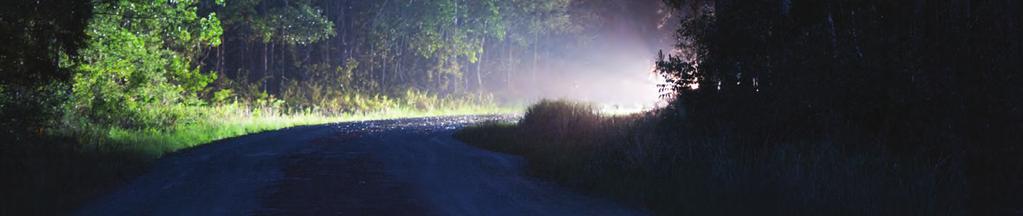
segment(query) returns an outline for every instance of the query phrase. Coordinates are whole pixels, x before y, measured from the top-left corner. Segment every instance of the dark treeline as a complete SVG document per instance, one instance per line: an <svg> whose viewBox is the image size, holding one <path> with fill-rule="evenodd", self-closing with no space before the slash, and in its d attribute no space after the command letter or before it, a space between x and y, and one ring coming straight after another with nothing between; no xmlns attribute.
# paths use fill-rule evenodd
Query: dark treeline
<svg viewBox="0 0 1023 216"><path fill-rule="evenodd" d="M935 182L952 181L933 196L968 197L966 207L977 214L1010 213L1019 211L1020 189L1023 185L1023 133L1023 98L1021 94L1023 62L1023 5L1015 1L807 1L791 0L769 1L720 1L692 2L675 0L670 2L680 9L692 12L678 33L680 54L661 59L657 67L674 85L668 86L677 96L669 116L686 129L678 132L728 137L743 144L770 148L772 144L805 140L833 141L848 149L889 152L900 157L932 162L936 171ZM966 184L962 193L952 192L957 184Z"/></svg>
<svg viewBox="0 0 1023 216"><path fill-rule="evenodd" d="M490 124L461 131L457 136L477 146L517 154L528 158L531 173L588 192L611 196L665 215L1011 215L1023 212L1023 147L1023 106L1021 69L1023 56L1023 4L1016 1L922 0L890 1L802 0L667 0L683 18L677 34L676 49L661 53L655 70L667 79L661 90L670 105L652 112L628 116L607 117L596 114L593 107L570 102L546 101L532 106L516 125Z"/></svg>
<svg viewBox="0 0 1023 216"><path fill-rule="evenodd" d="M92 12L91 4L87 2L73 2L58 4L54 1L16 1L0 9L0 51L0 102L0 133L8 137L21 133L29 133L32 129L44 126L51 117L60 113L56 107L66 99L61 93L67 90L67 86L53 86L49 88L44 86L64 84L72 78L72 71L68 68L59 66L59 55L75 55L84 44L86 39L85 29Z"/></svg>

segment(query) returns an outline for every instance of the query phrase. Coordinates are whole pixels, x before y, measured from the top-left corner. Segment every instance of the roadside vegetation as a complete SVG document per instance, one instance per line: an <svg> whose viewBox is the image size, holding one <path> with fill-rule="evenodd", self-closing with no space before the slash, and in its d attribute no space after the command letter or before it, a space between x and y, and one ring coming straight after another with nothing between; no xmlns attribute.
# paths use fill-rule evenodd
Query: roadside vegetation
<svg viewBox="0 0 1023 216"><path fill-rule="evenodd" d="M604 117L585 104L550 100L532 106L517 124L493 123L465 129L456 136L483 148L523 155L528 161L531 173L588 192L621 199L663 215L1007 215L1023 213L1023 147L1023 111L1019 95L1021 47L1019 21L1008 25L1001 20L1019 20L1020 5L989 2L963 7L968 1L925 2L851 1L753 1L749 2L668 0L669 4L688 16L681 21L675 51L660 55L655 71L666 79L662 89L667 106L647 113L624 117Z"/></svg>
<svg viewBox="0 0 1023 216"><path fill-rule="evenodd" d="M624 116L603 116L587 104L548 100L533 106L518 124L494 123L466 129L457 135L473 145L526 156L532 173L591 193L608 195L665 214L734 214L1001 215L1023 213L1023 132L1023 99L1020 95L1023 41L1022 4L1007 1L767 0L745 1L665 0L666 14L682 15L673 51L660 55L654 70L665 79L662 89L667 106L647 113ZM626 1L525 0L336 1L330 0L14 0L0 10L0 215L45 215L67 213L94 196L143 172L149 163L167 153L236 136L294 126L352 120L431 115L503 112L491 92L526 92L565 61L569 47L586 47L602 24L618 18L607 16Z"/></svg>
<svg viewBox="0 0 1023 216"><path fill-rule="evenodd" d="M15 1L0 10L0 132L0 215L52 215L69 213L88 200L141 174L151 162L169 153L238 136L296 126L351 121L426 116L507 113L509 109L499 107L494 97L479 87L468 88L469 79L457 65L475 63L467 57L482 52L475 49L454 50L454 46L480 45L466 40L453 45L447 37L427 40L432 50L405 56L424 63L399 64L392 53L374 51L398 46L367 34L376 26L356 25L351 22L370 22L359 16L327 16L319 6L341 7L332 1L279 1L165 0L143 1L119 0L113 1ZM348 45L337 45L334 21L348 22L342 34ZM432 14L433 21L460 14ZM454 7L431 3L430 7ZM405 70L387 70L406 65ZM379 33L390 29L375 29Z"/></svg>
<svg viewBox="0 0 1023 216"><path fill-rule="evenodd" d="M519 123L493 122L466 128L456 133L456 138L481 148L523 156L528 162L528 173L590 194L613 198L638 207L647 208L659 215L740 215L784 212L801 215L867 215L886 214L947 213L949 209L961 208L962 177L934 167L948 162L929 160L921 156L900 158L892 154L851 149L834 142L793 141L765 146L752 145L727 137L714 136L673 128L678 126L662 119L663 110L624 116L605 115L585 103L565 101L543 101L530 107Z"/></svg>

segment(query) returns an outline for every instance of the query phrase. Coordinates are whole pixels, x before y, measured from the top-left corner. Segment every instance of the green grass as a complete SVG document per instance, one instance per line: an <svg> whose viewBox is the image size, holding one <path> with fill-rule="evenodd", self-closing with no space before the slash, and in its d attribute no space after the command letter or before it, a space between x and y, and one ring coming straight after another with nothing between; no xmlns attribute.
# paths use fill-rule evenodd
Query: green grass
<svg viewBox="0 0 1023 216"><path fill-rule="evenodd" d="M306 112L290 114L274 111L255 113L249 110L258 110L235 105L199 108L203 115L202 119L186 124L179 124L172 128L164 130L153 129L143 130L135 130L116 128L103 129L87 132L92 141L86 142L92 145L103 145L105 150L134 153L152 158L158 158L164 154L227 138L297 126L356 121L435 116L459 115L500 114L515 112L515 109L492 106L465 106L446 109L420 110L408 108L397 108L380 111L364 113L348 113L337 115L326 115L313 112Z"/></svg>

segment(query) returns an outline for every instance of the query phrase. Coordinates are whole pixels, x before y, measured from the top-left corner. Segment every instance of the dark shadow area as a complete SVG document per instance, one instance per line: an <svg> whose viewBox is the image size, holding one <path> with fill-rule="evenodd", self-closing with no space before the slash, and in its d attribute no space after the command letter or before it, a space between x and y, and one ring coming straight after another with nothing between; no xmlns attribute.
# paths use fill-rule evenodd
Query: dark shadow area
<svg viewBox="0 0 1023 216"><path fill-rule="evenodd" d="M631 117L600 117L592 107L564 102L542 102L532 107L518 125L488 125L462 131L460 137L479 146L527 156L535 173L586 190L640 203L666 215L682 214L915 215L998 215L1019 214L1023 176L1022 154L1023 102L1019 96L1023 51L1020 4L1009 2L941 1L668 1L679 11L687 15L678 32L678 48L660 56L656 69L666 80L661 95L671 101L666 108Z"/></svg>

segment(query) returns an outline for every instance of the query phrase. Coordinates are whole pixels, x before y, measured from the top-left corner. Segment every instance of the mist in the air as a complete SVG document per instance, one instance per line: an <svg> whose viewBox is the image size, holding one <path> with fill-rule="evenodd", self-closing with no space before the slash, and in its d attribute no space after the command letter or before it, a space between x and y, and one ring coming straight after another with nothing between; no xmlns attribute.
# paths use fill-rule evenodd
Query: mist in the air
<svg viewBox="0 0 1023 216"><path fill-rule="evenodd" d="M519 79L521 88L510 95L528 101L541 99L565 99L588 102L607 108L630 110L650 109L660 104L658 83L662 81L661 77L653 73L653 66L658 50L671 50L673 33L676 27L673 21L666 21L671 15L664 12L662 3L658 0L633 1L629 0L615 0L606 13L598 14L597 19L591 20L591 37L576 39L577 46L552 47L552 55L545 59L545 63L537 68L537 78L525 77Z"/></svg>

